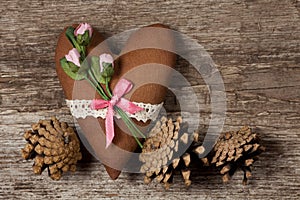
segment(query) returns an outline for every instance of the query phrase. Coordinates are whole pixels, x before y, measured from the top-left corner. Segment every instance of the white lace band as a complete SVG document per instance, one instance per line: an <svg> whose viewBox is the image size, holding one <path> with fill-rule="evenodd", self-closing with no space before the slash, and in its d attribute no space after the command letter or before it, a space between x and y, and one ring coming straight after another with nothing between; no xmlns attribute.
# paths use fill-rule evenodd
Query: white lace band
<svg viewBox="0 0 300 200"><path fill-rule="evenodd" d="M105 119L107 111L107 108L102 109L98 110L94 110L90 108L90 103L91 105L92 100L67 100L66 98L66 103L70 109L72 115L76 118L85 118L88 116L92 116L96 118L100 117L103 119ZM142 108L144 108L145 109L141 111L134 114L127 113L129 117L136 119L136 120L145 122L150 119L154 121L157 117L163 104L163 102L159 104L151 104L147 103L133 102L133 103ZM120 116L116 113L113 115L119 119L120 119Z"/></svg>

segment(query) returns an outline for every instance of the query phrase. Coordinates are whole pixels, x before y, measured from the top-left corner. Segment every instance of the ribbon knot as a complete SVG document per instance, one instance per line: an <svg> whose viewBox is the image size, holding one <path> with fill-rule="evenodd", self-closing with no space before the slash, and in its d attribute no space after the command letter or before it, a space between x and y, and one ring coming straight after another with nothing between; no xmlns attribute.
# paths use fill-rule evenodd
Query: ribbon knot
<svg viewBox="0 0 300 200"><path fill-rule="evenodd" d="M125 79L120 79L118 83L116 85L113 91L113 96L110 100L94 99L91 104L91 109L96 109L94 110L102 109L107 107L106 120L105 118L106 134L106 148L111 144L115 134L114 131L113 117L114 113L114 106L116 106L125 111L131 114L138 112L143 110L144 109L136 105L128 100L124 98L121 97L128 93L129 93L133 86L131 82Z"/></svg>
<svg viewBox="0 0 300 200"><path fill-rule="evenodd" d="M119 102L120 98L116 95L115 95L111 98L110 102L112 106L114 106Z"/></svg>

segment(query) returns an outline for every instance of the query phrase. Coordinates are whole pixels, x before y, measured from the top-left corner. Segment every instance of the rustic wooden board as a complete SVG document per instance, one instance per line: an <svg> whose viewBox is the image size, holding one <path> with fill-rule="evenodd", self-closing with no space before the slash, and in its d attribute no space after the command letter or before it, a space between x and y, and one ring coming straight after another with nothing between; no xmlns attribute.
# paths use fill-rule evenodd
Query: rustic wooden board
<svg viewBox="0 0 300 200"><path fill-rule="evenodd" d="M0 199L35 199L39 198L90 199L187 199L300 199L300 193L300 37L300 2L296 0L259 0L177 1L173 0L145 1L119 1L115 0L105 1L77 1L55 2L34 0L16 1L1 1L0 14L0 135ZM64 96L55 73L54 58L54 51L58 35L64 26L83 21L90 22L96 28L107 36L131 29L157 22L164 23L181 32L197 40L211 55L222 75L225 83L227 99L227 113L224 130L236 130L243 125L247 124L256 129L261 135L267 150L255 165L254 174L248 186L241 186L241 173L236 174L230 184L222 184L221 179L217 172L204 170L192 175L193 184L189 189L185 188L179 177L175 177L175 183L168 192L159 185L153 184L147 186L143 184L142 175L122 173L119 179L115 181L109 180L103 166L95 161L80 163L76 173L65 175L61 181L51 181L46 172L41 176L32 175L31 162L23 161L20 156L20 150L25 143L22 137L22 132L39 119L55 115L60 119L72 123L72 119L64 102ZM206 127L209 122L209 93L200 77L195 76L191 68L187 68L180 62L177 67L190 81L198 95L201 106L201 126ZM178 106L170 93L167 100L169 112L177 113Z"/></svg>

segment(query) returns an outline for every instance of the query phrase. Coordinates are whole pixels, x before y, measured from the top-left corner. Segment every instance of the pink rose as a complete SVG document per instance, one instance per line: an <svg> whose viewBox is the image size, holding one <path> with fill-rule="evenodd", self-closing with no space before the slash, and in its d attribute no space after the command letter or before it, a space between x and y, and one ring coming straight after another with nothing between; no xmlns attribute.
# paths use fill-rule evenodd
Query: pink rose
<svg viewBox="0 0 300 200"><path fill-rule="evenodd" d="M77 66L80 67L80 59L79 61L80 55L78 51L76 48L74 48L70 50L68 54L69 55L65 55L66 60L73 63Z"/></svg>
<svg viewBox="0 0 300 200"><path fill-rule="evenodd" d="M104 54L106 53L102 54L99 56L100 60L99 58L100 68L100 72L103 72L104 67L103 66L103 62L106 63L108 63L112 65L113 68L114 66L114 62L113 64L114 59L113 58L110 54Z"/></svg>
<svg viewBox="0 0 300 200"><path fill-rule="evenodd" d="M92 35L92 31L93 31L91 26L87 23L82 23L78 25L74 32L74 35L77 36L78 34L83 35L87 29L89 32L89 36L91 39Z"/></svg>

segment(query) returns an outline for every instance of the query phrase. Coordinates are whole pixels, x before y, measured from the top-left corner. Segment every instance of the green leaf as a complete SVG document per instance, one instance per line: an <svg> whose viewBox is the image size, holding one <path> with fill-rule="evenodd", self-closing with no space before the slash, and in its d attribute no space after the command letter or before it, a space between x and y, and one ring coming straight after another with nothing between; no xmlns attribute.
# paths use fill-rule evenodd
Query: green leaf
<svg viewBox="0 0 300 200"><path fill-rule="evenodd" d="M86 72L85 74L83 73L78 73L78 72L80 69L81 68L77 66L71 62L68 62L65 57L60 60L60 63L65 73L71 78L75 80L81 80L85 78L86 76Z"/></svg>
<svg viewBox="0 0 300 200"><path fill-rule="evenodd" d="M101 77L100 67L99 58L98 56L92 56L91 59L91 66L92 72L95 76L97 81L101 83L103 83Z"/></svg>
<svg viewBox="0 0 300 200"><path fill-rule="evenodd" d="M74 34L74 30L76 30L72 27L68 27L65 33L66 36L72 44L74 48L75 46L74 42L76 42Z"/></svg>
<svg viewBox="0 0 300 200"><path fill-rule="evenodd" d="M81 54L82 50L80 46L77 42L75 38L74 31L75 29L72 27L68 27L65 33L66 36L69 40L73 46L74 47L78 50L79 54L80 52Z"/></svg>
<svg viewBox="0 0 300 200"><path fill-rule="evenodd" d="M88 71L90 67L90 66L87 59L85 59L81 64L80 70Z"/></svg>
<svg viewBox="0 0 300 200"><path fill-rule="evenodd" d="M77 75L83 77L83 78L87 77L87 74L90 67L88 62L86 58L81 64L81 65L78 71Z"/></svg>

